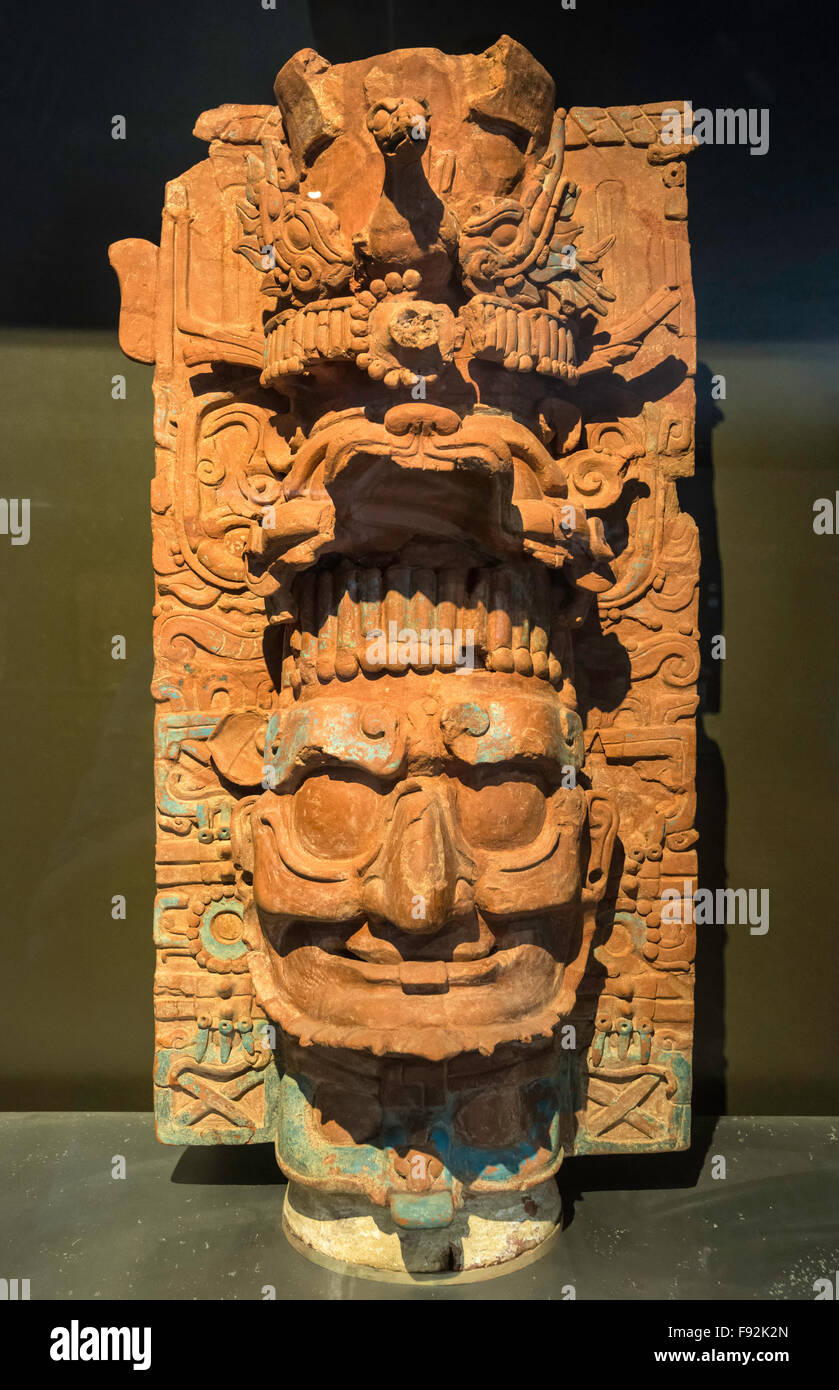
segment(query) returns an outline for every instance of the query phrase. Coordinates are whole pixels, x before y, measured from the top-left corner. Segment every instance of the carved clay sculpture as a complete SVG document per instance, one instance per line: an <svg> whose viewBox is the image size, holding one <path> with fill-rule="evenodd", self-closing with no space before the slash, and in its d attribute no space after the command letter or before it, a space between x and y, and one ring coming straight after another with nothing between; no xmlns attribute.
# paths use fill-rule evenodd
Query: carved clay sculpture
<svg viewBox="0 0 839 1390"><path fill-rule="evenodd" d="M684 190L685 146L661 142L661 106L555 110L552 79L519 44L506 37L477 57L411 49L337 67L305 50L279 71L275 106L222 106L197 121L210 156L167 186L160 247L126 240L110 248L122 291L120 342L127 355L156 365L153 508L157 728L156 1119L163 1143L273 1143L287 1178L284 1229L303 1252L379 1271L437 1272L501 1267L545 1244L560 1218L555 1175L565 1154L678 1150L689 1142L693 927L661 915L662 890L694 880L694 739L698 550L694 523L679 510L674 481L692 471L694 332Z"/></svg>

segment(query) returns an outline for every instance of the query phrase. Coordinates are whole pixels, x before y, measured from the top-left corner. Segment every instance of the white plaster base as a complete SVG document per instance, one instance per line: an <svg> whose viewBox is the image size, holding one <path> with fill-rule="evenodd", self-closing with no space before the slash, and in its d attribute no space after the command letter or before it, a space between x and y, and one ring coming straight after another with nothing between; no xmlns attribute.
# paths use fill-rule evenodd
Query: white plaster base
<svg viewBox="0 0 839 1390"><path fill-rule="evenodd" d="M448 1228L408 1230L396 1226L387 1208L373 1206L362 1197L321 1193L289 1181L283 1208L283 1227L294 1248L322 1264L357 1267L359 1273L379 1271L384 1276L435 1274L452 1276L478 1270L504 1272L499 1267L529 1256L559 1231L561 1207L557 1185L553 1179L527 1191L467 1198Z"/></svg>

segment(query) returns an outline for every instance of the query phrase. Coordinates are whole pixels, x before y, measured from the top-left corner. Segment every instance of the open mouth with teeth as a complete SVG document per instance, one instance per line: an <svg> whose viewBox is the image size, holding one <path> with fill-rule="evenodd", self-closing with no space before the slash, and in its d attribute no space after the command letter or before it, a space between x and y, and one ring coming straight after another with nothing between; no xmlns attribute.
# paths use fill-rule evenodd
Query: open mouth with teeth
<svg viewBox="0 0 839 1390"><path fill-rule="evenodd" d="M378 925L373 931L369 922L347 934L306 923L295 923L268 932L273 951L286 962L298 951L316 951L354 967L359 977L370 984L399 986L407 993L440 993L452 987L488 984L496 981L510 961L511 954L522 946L531 945L546 950L545 932L525 926L492 933L481 920L471 932L456 927L449 933L424 940L390 929L386 935Z"/></svg>
<svg viewBox="0 0 839 1390"><path fill-rule="evenodd" d="M441 993L452 987L493 983L510 950L483 941L461 942L454 946L450 958L446 958L444 945L437 939L427 945L430 953L424 953L415 940L398 944L391 938L373 935L368 924L346 936L306 924L296 924L271 934L273 950L287 960L297 951L318 951L337 961L348 963L361 979L372 985L400 986L405 993Z"/></svg>
<svg viewBox="0 0 839 1390"><path fill-rule="evenodd" d="M567 960L579 943L569 918L567 930L552 919L506 924L491 932L482 920L432 938L403 940L403 934L378 924L349 925L345 932L330 924L292 923L265 927L265 964L270 972L270 1010L287 1032L304 1042L368 1050L380 1055L410 1053L437 1060L467 1051L492 1052L498 1044L550 1036L566 1009L563 988Z"/></svg>

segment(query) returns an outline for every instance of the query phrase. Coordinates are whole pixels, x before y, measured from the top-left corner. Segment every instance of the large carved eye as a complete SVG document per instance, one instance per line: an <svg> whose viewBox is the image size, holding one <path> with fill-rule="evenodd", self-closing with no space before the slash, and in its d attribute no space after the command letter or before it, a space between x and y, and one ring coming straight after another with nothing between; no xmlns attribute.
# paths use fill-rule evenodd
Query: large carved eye
<svg viewBox="0 0 839 1390"><path fill-rule="evenodd" d="M294 795L294 817L297 834L301 843L310 853L323 858L349 859L359 857L373 846L379 832L381 797L375 786L362 774L340 768L311 774Z"/></svg>
<svg viewBox="0 0 839 1390"><path fill-rule="evenodd" d="M545 793L539 783L523 774L512 774L505 768L481 774L459 784L457 795L461 830L471 844L488 849L503 849L528 844L537 837L544 823L546 810Z"/></svg>
<svg viewBox="0 0 839 1390"><path fill-rule="evenodd" d="M503 248L510 246L516 239L518 235L518 227L515 221L503 221L494 227L491 234L491 241L495 246Z"/></svg>

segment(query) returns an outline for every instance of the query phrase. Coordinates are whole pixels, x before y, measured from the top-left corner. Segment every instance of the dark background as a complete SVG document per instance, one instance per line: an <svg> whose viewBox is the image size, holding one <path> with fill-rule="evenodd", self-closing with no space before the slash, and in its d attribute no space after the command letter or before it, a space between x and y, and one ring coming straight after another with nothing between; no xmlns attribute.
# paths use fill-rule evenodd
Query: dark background
<svg viewBox="0 0 839 1390"><path fill-rule="evenodd" d="M482 52L505 31L532 50L556 81L557 103L567 106L690 100L696 107L770 108L770 149L763 157L739 147L716 147L690 162L691 232L700 334L715 340L832 336L839 308L835 111L837 73L834 7L778 0L698 5L656 0L577 0L577 8L492 0L385 3L345 0L276 1L277 10L263 10L260 0L94 0L24 4L14 0L7 7L6 77L4 266L16 271L3 280L2 322L23 325L112 328L118 308L116 281L103 268L101 246L128 235L158 240L163 183L203 157L204 146L190 135L197 113L224 102L271 103L275 73L296 49L310 45L332 62L351 61L395 47L428 46L451 52ZM111 140L111 116L126 116L128 138Z"/></svg>
<svg viewBox="0 0 839 1390"><path fill-rule="evenodd" d="M772 2L731 7L579 0L574 10L520 3L289 4L266 11L258 0L152 0L121 4L85 1L6 7L0 378L3 394L0 493L32 500L32 538L25 548L0 535L0 659L3 685L5 1038L0 1053L0 1104L10 1108L146 1108L150 1105L153 846L149 480L153 471L151 369L126 362L117 347L118 290L107 260L107 244L130 235L158 241L164 183L206 155L190 131L199 112L227 101L270 103L275 73L297 48L312 46L335 63L412 45L480 52L507 31L551 71L563 106L689 100L698 107L769 107L770 148L761 158L738 146L702 147L688 162L689 216L699 338L696 477L680 489L701 530L703 664L699 775L700 881L708 887L770 888L771 924L766 938L708 927L698 948L697 1109L703 1113L833 1114L838 1088L834 906L837 754L837 537L813 535L813 501L837 489L837 195L833 143L836 72L830 8ZM726 662L710 661L710 637L726 635ZM726 400L710 400L711 373L726 376ZM127 896L127 921L111 920L111 896ZM127 639L127 661L110 660L113 634ZM127 400L110 397L115 372L127 378ZM110 138L115 114L126 117L127 139Z"/></svg>

